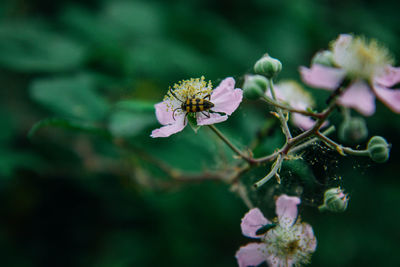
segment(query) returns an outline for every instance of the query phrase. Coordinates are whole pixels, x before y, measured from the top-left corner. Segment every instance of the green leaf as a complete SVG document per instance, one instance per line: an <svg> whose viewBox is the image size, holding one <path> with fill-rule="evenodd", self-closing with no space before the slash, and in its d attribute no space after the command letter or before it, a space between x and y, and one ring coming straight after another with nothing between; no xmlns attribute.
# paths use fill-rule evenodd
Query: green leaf
<svg viewBox="0 0 400 267"><path fill-rule="evenodd" d="M98 121L103 119L108 110L108 105L104 99L97 95L94 89L95 86L94 81L90 76L78 75L79 76L38 79L33 82L30 88L31 97L36 101L49 109L59 116L75 119L90 121Z"/></svg>
<svg viewBox="0 0 400 267"><path fill-rule="evenodd" d="M40 71L51 72L63 71L72 69L82 64L85 59L85 48L76 42L65 37L48 30L34 22L16 23L7 23L0 25L0 64L6 67L14 70L30 72L36 72Z"/></svg>
<svg viewBox="0 0 400 267"><path fill-rule="evenodd" d="M109 135L108 131L92 124L90 123L76 122L64 119L58 118L46 118L34 124L28 133L28 138L32 138L36 133L38 130L42 128L51 126L52 127L58 127L75 131L80 131L104 136L108 137Z"/></svg>
<svg viewBox="0 0 400 267"><path fill-rule="evenodd" d="M144 130L149 128L151 126L155 126L157 123L154 107L154 103L144 101L136 100L127 100L119 102L115 106L115 111L111 115L109 121L108 127L110 131L114 136L123 137L131 137L135 136Z"/></svg>

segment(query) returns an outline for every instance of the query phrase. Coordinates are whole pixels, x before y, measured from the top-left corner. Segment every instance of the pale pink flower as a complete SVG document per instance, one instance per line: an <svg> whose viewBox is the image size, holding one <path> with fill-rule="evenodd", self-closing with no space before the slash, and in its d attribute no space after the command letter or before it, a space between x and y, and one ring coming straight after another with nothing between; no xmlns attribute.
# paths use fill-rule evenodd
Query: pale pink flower
<svg viewBox="0 0 400 267"><path fill-rule="evenodd" d="M278 100L288 105L293 108L306 111L308 108L312 108L314 105L314 101L311 95L300 86L297 82L293 81L284 81L279 83L275 87L275 93ZM307 116L297 113L292 112L290 119L293 124L303 130L307 130L313 127L315 123L313 119ZM270 90L269 89L265 94L272 99Z"/></svg>
<svg viewBox="0 0 400 267"><path fill-rule="evenodd" d="M252 238L259 238L261 242L250 243L240 248L235 255L238 261L239 267L256 266L266 261L269 266L278 267L283 266L287 267L295 265L296 266L303 264L309 263L312 254L316 248L317 242L311 226L306 223L300 223L297 217L297 205L301 203L299 197L291 197L286 195L282 195L276 199L276 213L278 217L278 224L265 232L267 233L258 234L258 230L266 225L273 224L267 219L266 219L258 208L251 209L242 220L241 227L243 235Z"/></svg>
<svg viewBox="0 0 400 267"><path fill-rule="evenodd" d="M188 99L196 98L210 101L214 106L209 110L195 113L197 125L208 125L222 122L228 119L228 115L231 115L238 107L242 99L242 90L238 88L235 89L235 80L230 77L223 80L218 87L212 90L211 82L205 82L203 76L201 78L186 80L174 85L167 94L162 102L155 105L157 119L164 126L152 131L151 137L166 137L183 130L186 125L188 120L187 115L187 111L182 109L182 104Z"/></svg>
<svg viewBox="0 0 400 267"><path fill-rule="evenodd" d="M343 106L353 108L365 116L371 116L375 111L375 96L379 99L395 113L400 113L400 89L390 88L400 82L400 68L391 67L392 61L387 50L379 46L376 41L367 42L362 38L346 34L342 34L333 44L332 49L334 66L325 66L318 64L313 64L310 69L305 67L300 68L302 80L308 85L314 87L334 91L341 85L345 78L351 79L351 83L338 98L337 103Z"/></svg>

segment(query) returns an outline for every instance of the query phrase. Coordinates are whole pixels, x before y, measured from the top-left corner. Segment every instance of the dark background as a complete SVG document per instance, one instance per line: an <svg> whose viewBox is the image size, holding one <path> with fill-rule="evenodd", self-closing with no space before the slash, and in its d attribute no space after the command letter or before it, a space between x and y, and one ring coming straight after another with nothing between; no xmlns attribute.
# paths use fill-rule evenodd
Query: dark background
<svg viewBox="0 0 400 267"><path fill-rule="evenodd" d="M388 47L396 58L400 58L399 1L313 1L309 0L275 1L263 0L241 1L120 1L92 0L83 1L17 0L3 0L0 4L0 258L0 266L236 266L234 255L239 246L251 241L241 235L240 220L248 208L222 182L174 183L150 158L155 158L176 168L196 172L208 169L217 169L232 162L232 154L204 128L196 136L190 128L167 139L157 140L149 138L150 131L159 126L154 117L153 104L161 100L168 87L179 80L203 75L217 85L223 77L234 76L240 85L244 74L250 72L255 61L266 52L281 60L284 68L278 79L299 79L298 65L308 66L313 53L324 48L341 33L354 33L377 39ZM377 103L377 113L367 120L370 136L382 134L392 145L391 157L386 164L376 164L367 159L338 156L335 152L318 147L308 151L304 156L308 163L300 162L283 170L283 185L277 186L272 181L259 191L251 191L251 198L271 219L274 215L271 193L290 193L300 185L304 188L300 209L303 219L312 225L319 242L311 266L394 266L398 260L400 233L399 228L400 183L398 179L400 156L400 130L399 115L392 114L382 103ZM242 149L249 145L261 126L274 121L261 103L245 101L232 118L220 126ZM317 208L325 188L342 185L351 196L348 211L340 214L319 213ZM282 143L279 131L271 131L265 144L257 151L261 154L272 151ZM243 176L244 183L249 185L268 171L268 165ZM35 123L48 117L52 120L43 121L35 134L28 138L28 132ZM316 92L321 108L327 95L323 92ZM337 111L331 123L340 123L341 117Z"/></svg>

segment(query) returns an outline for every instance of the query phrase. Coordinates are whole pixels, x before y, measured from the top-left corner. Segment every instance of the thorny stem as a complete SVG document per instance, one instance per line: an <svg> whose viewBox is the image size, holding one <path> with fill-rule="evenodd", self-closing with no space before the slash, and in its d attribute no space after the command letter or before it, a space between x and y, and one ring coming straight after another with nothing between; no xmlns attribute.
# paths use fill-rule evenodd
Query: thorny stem
<svg viewBox="0 0 400 267"><path fill-rule="evenodd" d="M280 120L282 125L282 129L285 135L287 140L291 139L292 137L289 129L287 124L287 120L285 116L284 116L281 108L276 106L275 107L278 113L279 119ZM269 88L271 92L272 97L275 102L277 102L277 100L273 84L272 78L268 79Z"/></svg>
<svg viewBox="0 0 400 267"><path fill-rule="evenodd" d="M280 154L279 154L270 172L263 178L254 184L254 187L258 188L260 187L267 182L273 177L277 174L278 171L281 167L283 160L283 156Z"/></svg>
<svg viewBox="0 0 400 267"><path fill-rule="evenodd" d="M299 145L298 145L290 150L289 154L293 154L298 152L306 148L312 144L320 140L318 137L314 137L304 142ZM328 135L329 135L335 131L335 126L331 126L323 132L321 133L324 134L325 136Z"/></svg>

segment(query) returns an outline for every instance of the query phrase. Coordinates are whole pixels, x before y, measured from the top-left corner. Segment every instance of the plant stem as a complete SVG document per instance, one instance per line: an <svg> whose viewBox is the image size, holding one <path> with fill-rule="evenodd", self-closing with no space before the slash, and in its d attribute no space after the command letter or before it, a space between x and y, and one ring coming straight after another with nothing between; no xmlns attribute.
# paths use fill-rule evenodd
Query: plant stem
<svg viewBox="0 0 400 267"><path fill-rule="evenodd" d="M216 133L219 138L224 142L238 155L248 161L249 161L249 157L246 155L239 149L226 137L213 125L208 125L209 128L215 133Z"/></svg>
<svg viewBox="0 0 400 267"><path fill-rule="evenodd" d="M276 109L278 113L280 121L281 121L283 133L285 134L287 141L291 139L292 137L289 129L287 123L287 121L284 115L283 114L282 109L279 107L275 106ZM269 84L269 88L271 92L272 97L275 102L277 102L276 96L273 84L272 78L271 78L269 79L268 80Z"/></svg>
<svg viewBox="0 0 400 267"><path fill-rule="evenodd" d="M321 116L321 114L319 113L315 113L304 110L301 110L290 107L283 104L266 96L263 96L261 99L274 106L286 110L290 112L298 113L303 115L312 117L316 118L320 118Z"/></svg>
<svg viewBox="0 0 400 267"><path fill-rule="evenodd" d="M279 154L270 172L263 178L254 184L254 187L258 188L260 187L267 182L274 176L275 176L278 171L280 168L282 164L283 160L283 156L280 154Z"/></svg>
<svg viewBox="0 0 400 267"><path fill-rule="evenodd" d="M355 150L351 148L347 147L344 147L341 145L332 140L323 134L319 132L316 133L316 134L318 138L319 138L325 143L329 146L332 147L338 151L338 153L344 156L347 154L349 154L359 156L369 156L369 154L368 150Z"/></svg>
<svg viewBox="0 0 400 267"><path fill-rule="evenodd" d="M318 137L316 137L309 139L310 140L304 142L299 145L296 146L290 150L289 154L293 154L304 149L310 145L320 140ZM328 135L334 132L335 130L335 126L331 126L323 132L324 135Z"/></svg>

